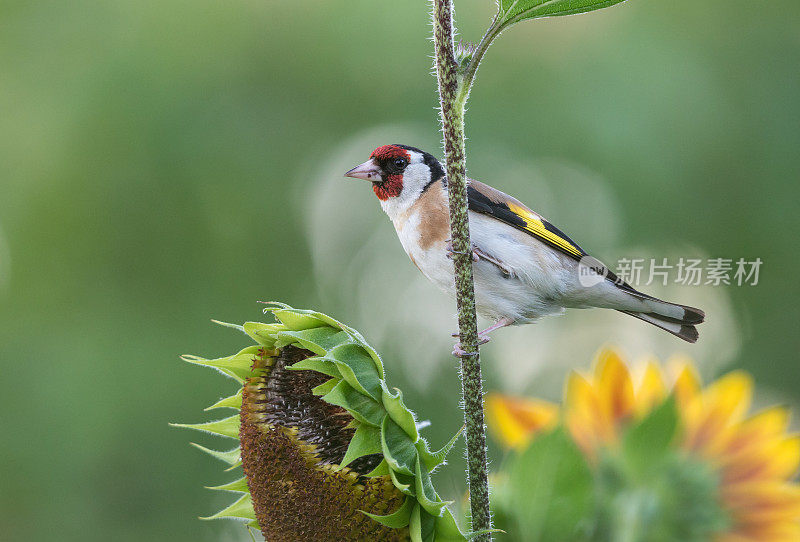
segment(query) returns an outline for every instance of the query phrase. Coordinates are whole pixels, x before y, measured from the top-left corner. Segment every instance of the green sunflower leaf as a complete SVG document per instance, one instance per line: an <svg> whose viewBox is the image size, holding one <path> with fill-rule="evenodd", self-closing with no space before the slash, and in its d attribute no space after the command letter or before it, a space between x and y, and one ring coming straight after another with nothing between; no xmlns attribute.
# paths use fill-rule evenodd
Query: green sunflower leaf
<svg viewBox="0 0 800 542"><path fill-rule="evenodd" d="M199 424L170 424L171 426L187 428L210 433L232 438L238 438L240 421L238 413L228 418Z"/></svg>
<svg viewBox="0 0 800 542"><path fill-rule="evenodd" d="M379 403L367 396L357 391L345 381L340 381L333 389L322 397L323 400L331 404L339 406L349 411L354 418L361 422L375 426L379 426L384 415L384 411Z"/></svg>
<svg viewBox="0 0 800 542"><path fill-rule="evenodd" d="M389 475L391 470L388 465L385 459L381 459L383 460L371 471L364 476L369 477L373 477L384 476Z"/></svg>
<svg viewBox="0 0 800 542"><path fill-rule="evenodd" d="M418 504L412 511L409 523L409 532L412 542L433 542L435 534L435 518L429 514Z"/></svg>
<svg viewBox="0 0 800 542"><path fill-rule="evenodd" d="M254 510L252 504L251 496L248 492L232 504L224 509L210 516L201 518L201 519L208 520L223 518L239 518L249 520L254 520L256 519Z"/></svg>
<svg viewBox="0 0 800 542"><path fill-rule="evenodd" d="M252 365L254 357L257 356L261 347L257 345L253 345L245 348L234 355L215 359L207 359L196 356L187 355L181 356L183 360L193 364L202 365L218 369L234 377L237 381L242 382L246 378L250 376L250 368Z"/></svg>
<svg viewBox="0 0 800 542"><path fill-rule="evenodd" d="M395 471L390 468L388 468L389 475L395 487L405 494L410 496L415 497L416 493L413 476L406 475Z"/></svg>
<svg viewBox="0 0 800 542"><path fill-rule="evenodd" d="M265 302L260 300L259 302L266 306L263 310L264 313L270 313L276 310L283 309L293 310L298 311L298 309L294 309L289 305L285 303L277 301L269 301Z"/></svg>
<svg viewBox="0 0 800 542"><path fill-rule="evenodd" d="M381 425L381 439L383 454L391 469L404 474L413 476L415 471L415 464L417 457L417 451L413 443L406 432L387 415Z"/></svg>
<svg viewBox="0 0 800 542"><path fill-rule="evenodd" d="M348 334L352 340L362 346L374 360L379 374L380 378L384 378L384 370L382 361L376 350L370 345L366 341L358 331L336 320L325 314L315 311L300 309L295 309L281 303L274 302L270 302L269 305L276 305L276 307L267 307L264 312L273 312L280 309L283 309L297 314L308 315L313 317L336 329L341 330Z"/></svg>
<svg viewBox="0 0 800 542"><path fill-rule="evenodd" d="M242 325L238 324L229 323L221 321L215 319L211 319L212 322L221 326L236 329L240 331L244 332L244 329Z"/></svg>
<svg viewBox="0 0 800 542"><path fill-rule="evenodd" d="M287 344L298 343L304 348L311 351L316 355L323 356L330 350L337 346L345 344L351 340L345 332L328 327L319 327L300 331L282 331L277 334L278 338Z"/></svg>
<svg viewBox="0 0 800 542"><path fill-rule="evenodd" d="M211 360L198 356L185 354L180 356L180 359L188 363L213 368L226 376L235 380L241 385L245 380L230 370L222 367L216 366L210 362L217 361L215 360Z"/></svg>
<svg viewBox="0 0 800 542"><path fill-rule="evenodd" d="M213 450L195 443L189 443L194 447L232 466L237 464L240 459L240 448L238 447L228 451L224 452Z"/></svg>
<svg viewBox="0 0 800 542"><path fill-rule="evenodd" d="M291 308L286 308L272 311L273 315L285 325L289 329L295 331L299 331L322 327L326 326L325 322L317 318L311 314L304 314Z"/></svg>
<svg viewBox="0 0 800 542"><path fill-rule="evenodd" d="M334 377L319 385L315 387L311 390L314 395L319 396L324 396L336 387L341 380L340 378Z"/></svg>
<svg viewBox="0 0 800 542"><path fill-rule="evenodd" d="M258 343L263 346L270 348L274 347L275 343L275 335L279 332L287 328L281 324L275 323L271 324L267 324L259 322L247 322L243 324L242 329L245 333Z"/></svg>
<svg viewBox="0 0 800 542"><path fill-rule="evenodd" d="M376 521L391 528L399 529L408 526L409 524L411 513L416 503L416 501L412 498L406 497L401 506L393 513L386 515L377 515L362 511L365 514Z"/></svg>
<svg viewBox="0 0 800 542"><path fill-rule="evenodd" d="M442 511L449 504L440 500L434 489L431 481L429 472L421 468L419 457L417 457L415 473L416 495L418 502L423 509L434 517L438 517L442 515Z"/></svg>
<svg viewBox="0 0 800 542"><path fill-rule="evenodd" d="M249 491L246 478L244 477L229 483L217 486L207 486L207 489L237 492L244 493L248 493Z"/></svg>
<svg viewBox="0 0 800 542"><path fill-rule="evenodd" d="M546 17L570 15L597 10L620 3L625 0L499 0L499 18L505 25L524 20Z"/></svg>
<svg viewBox="0 0 800 542"><path fill-rule="evenodd" d="M381 401L381 381L377 373L374 361L363 349L360 345L351 343L338 346L330 350L324 358L335 363L342 377L346 381L354 388L362 393L371 397L377 401Z"/></svg>
<svg viewBox="0 0 800 542"><path fill-rule="evenodd" d="M237 393L231 396L221 399L216 403L204 409L205 411L209 411L214 409L223 408L233 408L239 410L241 409L242 399L242 390L240 389Z"/></svg>
<svg viewBox="0 0 800 542"><path fill-rule="evenodd" d="M238 467L240 467L242 464L241 458L234 463L229 467L224 470L224 472L228 472L232 471Z"/></svg>
<svg viewBox="0 0 800 542"><path fill-rule="evenodd" d="M396 394L393 394L387 389L385 381L381 381L382 393L382 402L388 414L397 425L402 428L409 437L413 443L419 439L419 434L413 413L404 405L402 398L402 393L399 389L395 388Z"/></svg>
<svg viewBox="0 0 800 542"><path fill-rule="evenodd" d="M465 428L463 427L451 438L451 440L440 449L434 452L430 451L428 442L423 438L419 439L415 444L421 459L426 468L431 471L435 469L446 462L446 457L460 437Z"/></svg>
<svg viewBox="0 0 800 542"><path fill-rule="evenodd" d="M380 428L362 423L357 428L348 446L347 450L341 463L341 467L345 467L357 458L373 454L381 453Z"/></svg>
<svg viewBox="0 0 800 542"><path fill-rule="evenodd" d="M468 538L463 534L449 509L450 508L445 508L441 517L436 520L435 538L436 542L452 542L463 541Z"/></svg>
<svg viewBox="0 0 800 542"><path fill-rule="evenodd" d="M324 358L318 357L310 357L299 361L290 366L286 366L286 369L291 370L312 370L333 377L339 377L340 373L336 366L336 364Z"/></svg>

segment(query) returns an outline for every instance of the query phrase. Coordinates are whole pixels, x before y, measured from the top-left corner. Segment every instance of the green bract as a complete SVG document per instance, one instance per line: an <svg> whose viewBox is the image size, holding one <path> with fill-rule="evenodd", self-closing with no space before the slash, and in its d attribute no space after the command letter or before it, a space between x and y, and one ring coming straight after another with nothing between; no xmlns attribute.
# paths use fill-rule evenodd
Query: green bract
<svg viewBox="0 0 800 542"><path fill-rule="evenodd" d="M432 486L431 472L443 463L459 434L438 451L431 451L425 439L420 436L414 414L404 405L401 391L387 387L382 359L357 331L321 313L272 303L264 311L273 313L277 323L246 322L243 326L223 324L243 331L257 343L231 356L212 360L191 356L182 357L188 362L215 368L243 385L243 389L208 408L238 408L241 413L215 422L176 425L240 439L240 447L226 452L195 446L234 467L244 463L245 478L213 489L243 493L235 503L209 518L231 517L244 519L276 540L315 534L315 539L361 540L365 537L376 540L450 541L465 540L448 508ZM325 521L325 503L336 503L335 521ZM303 509L304 499L319 501L314 510ZM315 417L307 424L304 417Z"/></svg>

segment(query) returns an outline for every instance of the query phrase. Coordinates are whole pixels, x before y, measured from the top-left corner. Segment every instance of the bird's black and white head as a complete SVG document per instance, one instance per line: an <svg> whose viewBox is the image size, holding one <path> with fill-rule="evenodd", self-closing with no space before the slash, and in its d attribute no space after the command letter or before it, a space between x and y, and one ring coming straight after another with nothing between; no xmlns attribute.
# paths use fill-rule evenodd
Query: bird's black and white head
<svg viewBox="0 0 800 542"><path fill-rule="evenodd" d="M345 176L372 181L374 191L386 213L393 218L413 204L430 185L444 177L444 169L435 157L419 149L405 145L395 144L380 146L372 152L370 159L347 172Z"/></svg>

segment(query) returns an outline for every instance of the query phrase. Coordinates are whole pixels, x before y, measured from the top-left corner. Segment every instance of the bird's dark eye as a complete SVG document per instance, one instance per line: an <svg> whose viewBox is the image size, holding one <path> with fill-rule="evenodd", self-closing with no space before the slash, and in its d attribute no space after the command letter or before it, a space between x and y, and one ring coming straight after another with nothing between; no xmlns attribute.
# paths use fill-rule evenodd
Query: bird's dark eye
<svg viewBox="0 0 800 542"><path fill-rule="evenodd" d="M392 164L396 170L400 171L404 169L405 168L407 164L407 160L405 158L399 157L400 158L395 158L392 162Z"/></svg>

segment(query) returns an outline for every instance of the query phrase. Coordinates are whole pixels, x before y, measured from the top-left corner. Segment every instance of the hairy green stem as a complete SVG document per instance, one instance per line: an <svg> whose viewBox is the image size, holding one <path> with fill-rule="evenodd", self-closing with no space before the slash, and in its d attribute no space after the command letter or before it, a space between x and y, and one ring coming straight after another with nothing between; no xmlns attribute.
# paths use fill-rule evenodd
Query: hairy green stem
<svg viewBox="0 0 800 542"><path fill-rule="evenodd" d="M507 25L502 24L498 13L475 50L461 77L460 83L457 96L457 101L463 109L464 108L470 93L473 81L479 65L484 55L494 40L502 31Z"/></svg>
<svg viewBox="0 0 800 542"><path fill-rule="evenodd" d="M448 183L451 237L452 242L459 330L461 347L466 353L461 356L461 374L463 405L465 419L468 469L468 480L473 531L484 531L491 528L488 485L488 472L483 404L483 390L479 354L472 263L472 248L469 231L464 132L464 116L466 96L460 100L460 86L454 54L452 0L434 0L433 14L435 55L441 111L441 118ZM487 541L492 537L488 533L479 536L476 540Z"/></svg>

